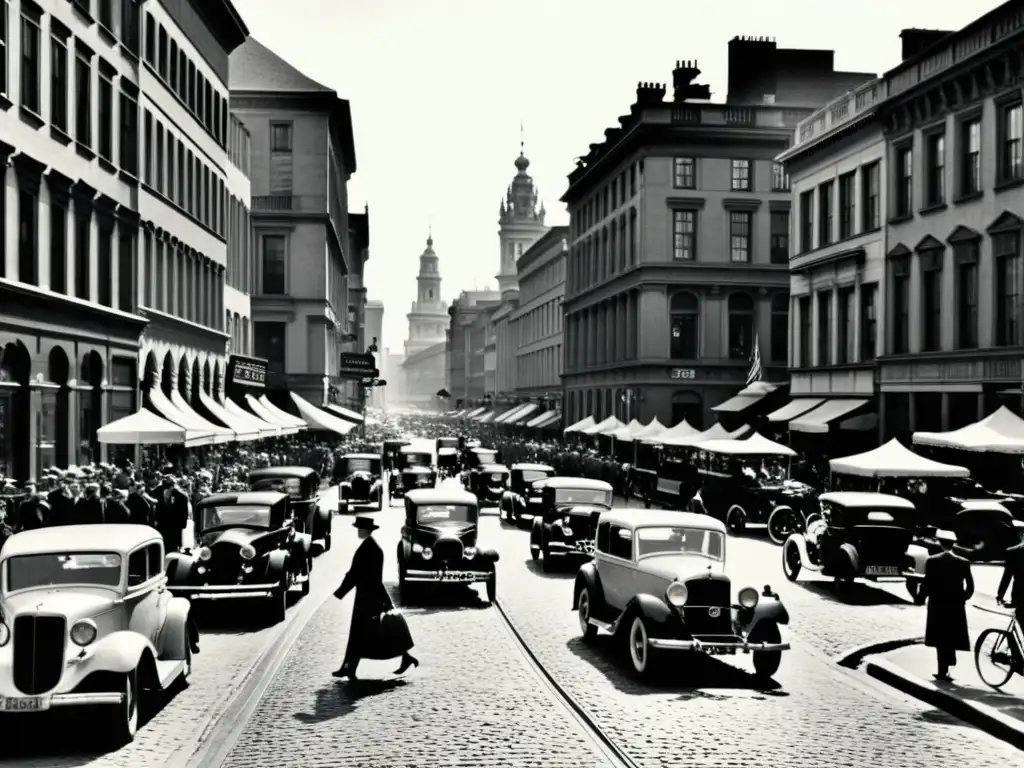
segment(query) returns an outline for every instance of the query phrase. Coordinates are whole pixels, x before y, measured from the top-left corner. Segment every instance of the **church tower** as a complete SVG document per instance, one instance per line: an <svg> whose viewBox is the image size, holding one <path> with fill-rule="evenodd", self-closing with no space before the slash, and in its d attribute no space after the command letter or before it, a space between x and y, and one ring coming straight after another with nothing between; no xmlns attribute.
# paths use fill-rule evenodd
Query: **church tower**
<svg viewBox="0 0 1024 768"><path fill-rule="evenodd" d="M517 264L519 257L550 230L545 224L546 212L542 202L538 207L539 197L532 178L527 173L530 163L524 153L524 144L521 139L520 154L514 163L517 171L499 208L499 221L500 268L497 276L499 291L503 294L518 289Z"/></svg>
<svg viewBox="0 0 1024 768"><path fill-rule="evenodd" d="M409 334L405 344L405 352L407 357L445 340L445 334L449 319L446 305L441 297L441 276L439 270L439 259L433 248L433 237L428 235L425 249L419 258L419 272L417 278L417 296L407 317L409 324Z"/></svg>

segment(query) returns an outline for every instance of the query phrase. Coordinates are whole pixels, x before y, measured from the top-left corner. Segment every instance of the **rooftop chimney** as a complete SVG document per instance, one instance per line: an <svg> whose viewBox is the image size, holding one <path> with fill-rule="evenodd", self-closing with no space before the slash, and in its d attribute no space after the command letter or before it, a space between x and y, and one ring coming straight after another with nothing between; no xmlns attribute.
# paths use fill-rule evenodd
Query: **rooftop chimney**
<svg viewBox="0 0 1024 768"><path fill-rule="evenodd" d="M913 28L901 30L900 36L902 43L902 60L906 60L915 56L936 43L951 33L951 31L920 29Z"/></svg>
<svg viewBox="0 0 1024 768"><path fill-rule="evenodd" d="M710 86L699 84L693 82L701 73L696 61L677 61L673 74L673 102L682 103L692 99L709 100L711 96Z"/></svg>

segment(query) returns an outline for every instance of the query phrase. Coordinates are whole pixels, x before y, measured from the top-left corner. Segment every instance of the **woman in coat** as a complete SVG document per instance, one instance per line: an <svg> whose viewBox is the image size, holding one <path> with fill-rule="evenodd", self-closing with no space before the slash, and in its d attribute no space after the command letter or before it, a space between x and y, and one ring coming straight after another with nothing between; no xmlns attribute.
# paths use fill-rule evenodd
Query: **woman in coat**
<svg viewBox="0 0 1024 768"><path fill-rule="evenodd" d="M358 531L361 543L354 554L351 566L335 595L340 600L352 589L356 591L345 658L340 668L332 673L334 677L356 679L356 668L362 658L385 659L401 656L401 664L394 674L402 674L412 666L419 666L419 661L409 653L414 644L403 617L395 614L384 621L381 616L394 608L383 583L383 552L370 534L379 527L369 517L356 517L353 525Z"/></svg>
<svg viewBox="0 0 1024 768"><path fill-rule="evenodd" d="M970 642L965 605L974 593L974 584L969 561L953 552L956 535L947 531L939 531L936 536L944 551L927 558L922 588L927 596L927 610L925 644L936 649L937 667L936 679L947 682L951 681L948 668L956 665L956 651L970 651Z"/></svg>

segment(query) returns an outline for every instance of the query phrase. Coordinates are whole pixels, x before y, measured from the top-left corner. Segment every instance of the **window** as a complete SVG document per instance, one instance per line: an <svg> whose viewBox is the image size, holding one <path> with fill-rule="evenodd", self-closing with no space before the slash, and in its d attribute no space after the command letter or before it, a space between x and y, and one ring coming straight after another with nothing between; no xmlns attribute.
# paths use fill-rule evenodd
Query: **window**
<svg viewBox="0 0 1024 768"><path fill-rule="evenodd" d="M993 256L997 264L996 327L996 346L1016 346L1022 344L1021 321L1021 282L1022 278L1020 244L1020 236L1018 232L1003 232L992 236Z"/></svg>
<svg viewBox="0 0 1024 768"><path fill-rule="evenodd" d="M942 251L935 250L922 252L919 258L921 273L921 299L922 347L923 351L935 351L941 349L942 279Z"/></svg>
<svg viewBox="0 0 1024 768"><path fill-rule="evenodd" d="M860 362L866 362L874 359L877 354L877 302L878 286L874 284L862 284L861 288L860 305L861 314L860 319Z"/></svg>
<svg viewBox="0 0 1024 768"><path fill-rule="evenodd" d="M788 359L788 342L789 298L788 294L782 293L773 297L771 305L771 323L770 358L773 362L786 363Z"/></svg>
<svg viewBox="0 0 1024 768"><path fill-rule="evenodd" d="M800 252L805 253L811 251L814 247L813 241L814 223L814 190L801 193L800 198L800 212L799 210L801 228L800 235Z"/></svg>
<svg viewBox="0 0 1024 768"><path fill-rule="evenodd" d="M696 185L695 182L695 159L691 157L676 157L674 160L674 187L678 189L694 189Z"/></svg>
<svg viewBox="0 0 1024 768"><path fill-rule="evenodd" d="M772 191L789 191L790 187L789 177L783 164L773 162L772 167Z"/></svg>
<svg viewBox="0 0 1024 768"><path fill-rule="evenodd" d="M22 20L21 55L21 87L20 100L21 106L37 115L41 114L41 87L40 78L41 66L40 55L41 35L38 17L34 14L30 15L23 10Z"/></svg>
<svg viewBox="0 0 1024 768"><path fill-rule="evenodd" d="M262 239L262 276L261 293L266 294L282 295L286 293L286 241L284 235L264 235Z"/></svg>
<svg viewBox="0 0 1024 768"><path fill-rule="evenodd" d="M99 69L99 98L98 129L99 133L98 150L101 157L109 161L113 161L113 111L114 101L112 75L105 62L101 61Z"/></svg>
<svg viewBox="0 0 1024 768"><path fill-rule="evenodd" d="M285 373L286 341L286 323L280 322L258 322L252 322L253 334L253 355L266 359L268 364L268 372L277 373Z"/></svg>
<svg viewBox="0 0 1024 768"><path fill-rule="evenodd" d="M271 152L277 152L288 153L292 152L292 125L289 123L273 123L271 126Z"/></svg>
<svg viewBox="0 0 1024 768"><path fill-rule="evenodd" d="M893 333L893 354L904 354L909 352L910 324L909 320L910 298L910 277L909 260L906 256L891 261L892 281Z"/></svg>
<svg viewBox="0 0 1024 768"><path fill-rule="evenodd" d="M745 360L750 358L753 343L754 321L754 303L750 295L745 293L733 293L728 300L728 326L729 358Z"/></svg>
<svg viewBox="0 0 1024 768"><path fill-rule="evenodd" d="M789 237L790 215L788 211L771 211L770 216L770 261L774 264L784 264L788 262L789 254Z"/></svg>
<svg viewBox="0 0 1024 768"><path fill-rule="evenodd" d="M964 122L961 127L961 147L960 194L965 197L981 192L981 169L980 164L981 142L981 122L979 117Z"/></svg>
<svg viewBox="0 0 1024 768"><path fill-rule="evenodd" d="M136 233L122 225L119 229L118 240L118 309L127 312L135 312L135 276L134 272L135 256L134 252Z"/></svg>
<svg viewBox="0 0 1024 768"><path fill-rule="evenodd" d="M855 187L856 175L854 171L843 175L839 179L839 240L846 239L854 236L856 223L856 204Z"/></svg>
<svg viewBox="0 0 1024 768"><path fill-rule="evenodd" d="M150 65L156 67L157 50L156 23L154 18L151 13L147 12L145 19L145 56Z"/></svg>
<svg viewBox="0 0 1024 768"><path fill-rule="evenodd" d="M817 298L817 353L816 366L821 367L831 365L831 346L832 330L831 326L832 312L832 290L818 291Z"/></svg>
<svg viewBox="0 0 1024 768"><path fill-rule="evenodd" d="M632 560L632 533L628 528L614 525L610 529L610 537L608 554L615 557L626 560Z"/></svg>
<svg viewBox="0 0 1024 768"><path fill-rule="evenodd" d="M52 126L66 133L69 129L68 122L68 55L67 48L64 42L56 36L51 36L51 58L50 119Z"/></svg>
<svg viewBox="0 0 1024 768"><path fill-rule="evenodd" d="M799 317L797 326L798 331L799 351L799 359L796 364L800 367L809 367L812 365L811 354L811 317L810 296L801 296L798 300Z"/></svg>
<svg viewBox="0 0 1024 768"><path fill-rule="evenodd" d="M670 346L670 357L675 360L694 360L699 358L699 303L697 297L689 292L678 292L672 296L670 306L671 337Z"/></svg>
<svg viewBox="0 0 1024 768"><path fill-rule="evenodd" d="M836 364L840 365L855 362L854 336L856 311L855 298L855 292L853 287L841 287L838 294Z"/></svg>
<svg viewBox="0 0 1024 768"><path fill-rule="evenodd" d="M144 156L143 159L143 181L147 184L152 184L153 164L153 120L152 115L148 110L144 110L143 145Z"/></svg>
<svg viewBox="0 0 1024 768"><path fill-rule="evenodd" d="M833 242L834 205L833 195L834 189L834 182L830 181L819 185L819 204L820 208L819 223L819 247L823 247Z"/></svg>
<svg viewBox="0 0 1024 768"><path fill-rule="evenodd" d="M912 148L906 147L897 150L896 155L895 217L900 218L910 216L912 212L913 196L913 157Z"/></svg>
<svg viewBox="0 0 1024 768"><path fill-rule="evenodd" d="M38 220L38 198L36 194L23 187L19 192L18 199L18 250L19 282L34 285L38 285L38 257L37 250L38 234L37 230Z"/></svg>
<svg viewBox="0 0 1024 768"><path fill-rule="evenodd" d="M91 300L90 287L91 261L90 238L90 230L91 210L82 202L76 199L75 208L75 235L74 239L75 261L75 296L82 299Z"/></svg>
<svg viewBox="0 0 1024 768"><path fill-rule="evenodd" d="M76 98L75 107L76 133L75 137L77 142L87 147L92 145L91 92L91 54L80 48L76 50Z"/></svg>
<svg viewBox="0 0 1024 768"><path fill-rule="evenodd" d="M881 225L880 194L880 166L877 161L862 168L863 219L862 224L862 232L868 232L878 229Z"/></svg>
<svg viewBox="0 0 1024 768"><path fill-rule="evenodd" d="M752 213L747 211L730 211L730 262L751 262L751 237Z"/></svg>
<svg viewBox="0 0 1024 768"><path fill-rule="evenodd" d="M978 273L979 248L977 242L965 242L954 245L954 256L956 263L956 292L957 330L956 345L958 349L972 349L978 347L978 300L979 296Z"/></svg>
<svg viewBox="0 0 1024 768"><path fill-rule="evenodd" d="M999 182L1005 182L1019 180L1024 178L1024 157L1022 157L1022 145L1024 145L1024 109L1020 103L1003 108L1001 113L1000 138L1001 151L999 171Z"/></svg>
<svg viewBox="0 0 1024 768"><path fill-rule="evenodd" d="M155 179L156 189L163 195L166 191L164 182L165 178L164 128L158 121L156 124L156 158Z"/></svg>
<svg viewBox="0 0 1024 768"><path fill-rule="evenodd" d="M113 229L100 219L100 225L98 229L97 271L98 303L104 306L113 307Z"/></svg>
<svg viewBox="0 0 1024 768"><path fill-rule="evenodd" d="M9 54L9 5L7 0L0 0L0 94L9 95L9 62L8 58Z"/></svg>
<svg viewBox="0 0 1024 768"><path fill-rule="evenodd" d="M926 206L937 206L945 203L945 134L934 134L927 137L926 151L927 155L927 187Z"/></svg>
<svg viewBox="0 0 1024 768"><path fill-rule="evenodd" d="M113 6L114 0L98 0L97 19L102 26L106 27L107 30L114 31L114 20Z"/></svg>
<svg viewBox="0 0 1024 768"><path fill-rule="evenodd" d="M687 210L675 210L673 214L673 259L678 260L695 260L695 246L696 212Z"/></svg>
<svg viewBox="0 0 1024 768"><path fill-rule="evenodd" d="M734 191L751 191L751 162L748 160L734 159L731 162L731 189Z"/></svg>
<svg viewBox="0 0 1024 768"><path fill-rule="evenodd" d="M168 46L169 40L167 31L161 24L158 29L158 35L159 41L158 46L157 71L161 78L167 80L168 66Z"/></svg>
<svg viewBox="0 0 1024 768"><path fill-rule="evenodd" d="M63 204L57 202L51 193L50 220L50 289L55 292L65 294L68 288L66 270L67 262L66 258L67 238L66 232L67 222L67 211Z"/></svg>
<svg viewBox="0 0 1024 768"><path fill-rule="evenodd" d="M121 40L129 52L135 56L139 56L140 14L139 5L131 0L121 0Z"/></svg>

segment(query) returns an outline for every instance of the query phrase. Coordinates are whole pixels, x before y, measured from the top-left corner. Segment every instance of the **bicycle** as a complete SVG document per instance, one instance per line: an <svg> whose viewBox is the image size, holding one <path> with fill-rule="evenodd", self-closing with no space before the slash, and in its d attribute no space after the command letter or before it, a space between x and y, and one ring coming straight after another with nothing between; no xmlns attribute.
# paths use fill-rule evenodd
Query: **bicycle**
<svg viewBox="0 0 1024 768"><path fill-rule="evenodd" d="M999 690L1016 674L1024 676L1024 636L1015 615L975 604L974 607L985 612L1009 618L1010 622L1006 629L990 628L983 631L975 643L974 652L976 669L982 681L991 688ZM999 605L1005 608L1005 602Z"/></svg>

